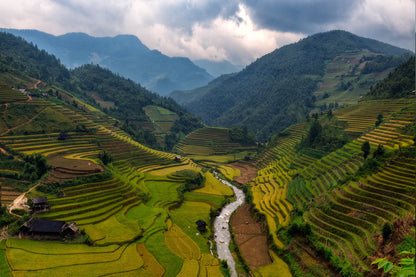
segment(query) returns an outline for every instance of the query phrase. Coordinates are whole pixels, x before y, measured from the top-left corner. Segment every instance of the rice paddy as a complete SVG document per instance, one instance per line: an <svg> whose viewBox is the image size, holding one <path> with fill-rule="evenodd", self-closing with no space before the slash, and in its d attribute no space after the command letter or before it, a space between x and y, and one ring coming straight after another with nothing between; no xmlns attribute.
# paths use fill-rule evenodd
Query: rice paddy
<svg viewBox="0 0 416 277"><path fill-rule="evenodd" d="M42 195L48 197L51 207L49 212L37 215L43 219L62 220L68 222L75 222L88 237L90 245L78 243L69 244L62 240L42 241L11 239L3 241L0 251L0 268L3 276L64 276L69 272L75 276L91 276L91 271L97 276L175 276L180 272L189 276L189 271L195 272L195 276L215 276L219 271L219 261L209 254L208 236L198 235L195 222L199 219L209 222L211 209L218 209L226 198L234 194L227 187L219 183L208 171L201 192L190 192L180 197L179 188L185 182L183 178L172 177L175 172L185 170L201 172L202 167L185 158L175 162L175 155L147 148L134 141L126 134L113 125L115 121L111 119L104 119L102 114L85 111L74 111L72 105L64 106L50 103L40 107L31 105L30 100L27 104L30 111L22 121L7 121L4 128L13 128L19 132L9 132L0 139L12 150L23 153L41 153L53 164L53 169L44 181L45 185L56 182L80 180L73 185L61 187L61 195L45 194L35 190L30 193L29 197ZM40 128L37 122L59 120L58 114L64 116L68 125L74 126L74 131L68 131L65 140L58 140L61 133L59 125L53 125L55 129L46 129L40 134L20 135L24 132L31 133ZM2 186L2 202L10 197L10 202L21 193L13 192L13 188ZM108 151L114 160L110 165L104 166L97 155L104 150ZM159 112L159 120L178 115L153 107L149 112ZM97 131L85 133L75 131L75 126L81 124ZM87 181L95 174L101 174L104 170L110 173L98 181Z"/></svg>

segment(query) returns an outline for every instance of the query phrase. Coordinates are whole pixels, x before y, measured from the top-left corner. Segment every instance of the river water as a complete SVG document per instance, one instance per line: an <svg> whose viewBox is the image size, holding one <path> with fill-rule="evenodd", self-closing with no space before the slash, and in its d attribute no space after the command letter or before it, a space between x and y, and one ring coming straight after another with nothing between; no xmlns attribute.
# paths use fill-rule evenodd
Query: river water
<svg viewBox="0 0 416 277"><path fill-rule="evenodd" d="M235 262L231 253L229 249L229 243L231 239L231 235L229 229L229 223L231 214L240 206L244 203L245 199L244 192L231 184L228 181L220 179L216 173L215 177L219 179L223 183L228 186L232 188L236 196L236 200L234 202L230 203L223 208L219 216L217 216L214 222L214 237L216 242L218 257L222 260L226 260L229 268L230 268L231 277L238 277L235 268Z"/></svg>

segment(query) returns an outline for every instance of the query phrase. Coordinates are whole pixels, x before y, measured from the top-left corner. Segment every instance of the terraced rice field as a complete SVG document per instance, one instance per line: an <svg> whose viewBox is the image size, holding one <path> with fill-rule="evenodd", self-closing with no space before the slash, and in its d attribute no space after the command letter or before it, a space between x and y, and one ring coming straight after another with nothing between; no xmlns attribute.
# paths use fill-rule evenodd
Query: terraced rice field
<svg viewBox="0 0 416 277"><path fill-rule="evenodd" d="M0 84L0 104L7 103L15 102L19 101L23 101L28 100L28 96L26 95L22 92L16 89L13 89L9 87L10 86L4 84Z"/></svg>
<svg viewBox="0 0 416 277"><path fill-rule="evenodd" d="M258 210L266 216L270 234L274 236L274 242L279 246L283 246L276 234L278 227L288 225L291 210L295 207L299 210L308 211L304 213L304 220L310 224L314 233L318 236L320 241L336 255L351 262L353 266L363 272L367 271L371 262L367 259L377 249L373 237L374 233L380 230L383 224L410 214L415 214L416 192L414 186L416 157L399 155L377 172L356 181L348 181L343 185L364 163L361 146L364 141L369 141L372 146L372 152L381 143L389 152L412 147L414 138L402 133L415 117L416 113L406 100L398 100L391 103L382 101L377 104L393 116L389 118L385 116L384 122L379 127L373 127L379 110L369 112L364 110L377 103L362 103L348 112L340 113L339 117L349 121L348 131L364 134L339 149L320 159L316 159L306 155L296 156L292 146L299 140L299 135L292 131L289 136L282 138L279 144L257 161L259 165L269 164L259 171L258 175L252 183L253 202ZM371 120L354 121L352 114L366 113Z"/></svg>
<svg viewBox="0 0 416 277"><path fill-rule="evenodd" d="M74 275L79 276L89 276L93 272L97 275L103 275L133 273L138 274L146 272L143 260L137 251L135 244L128 244L121 246L114 245L103 247L99 247L93 248L86 245L77 245L39 242L27 240L13 239L8 239L6 243L6 254L9 264L14 276L64 276L69 272Z"/></svg>
<svg viewBox="0 0 416 277"><path fill-rule="evenodd" d="M175 146L176 150L190 156L194 155L199 156L224 155L233 150L243 151L245 149L250 149L250 147L243 147L238 143L230 142L230 137L228 129L222 128L206 127L195 131L189 134Z"/></svg>
<svg viewBox="0 0 416 277"><path fill-rule="evenodd" d="M408 99L391 99L387 100L376 100L364 101L360 102L356 105L354 105L335 111L334 113L340 121L344 121L348 123L348 128L345 129L345 131L355 134L360 134L368 130L374 126L378 115L382 114L384 118L386 118L393 113L398 111L407 105L412 104L412 101Z"/></svg>
<svg viewBox="0 0 416 277"><path fill-rule="evenodd" d="M170 130L174 124L174 122L180 117L176 113L157 106L150 105L143 108L143 109L150 120L149 124L153 130L153 132L159 141L163 143L165 135L170 133Z"/></svg>
<svg viewBox="0 0 416 277"><path fill-rule="evenodd" d="M62 188L63 196L47 195L51 208L49 212L37 215L42 218L76 223L88 235L93 247L82 244L65 244L59 241L44 242L27 240L9 239L0 250L0 260L13 276L62 276L69 271L77 276L90 276L91 271L98 275L121 276L175 276L179 274L189 276L190 271L196 276L216 276L220 273L218 260L209 254L208 243L209 234L198 234L195 222L200 219L209 222L211 209L218 209L226 197L233 195L227 186L217 182L208 171L205 185L199 192L188 192L180 201L178 189L184 182L183 178L173 177L172 173L186 169L201 171L201 167L186 158L175 161L175 155L150 149L134 141L125 133L113 125L115 121L96 112L74 110L71 106L62 106L50 103L47 108L65 116L73 126L81 124L94 131L89 133L75 132L67 132L68 138L64 140L58 140L59 132L48 132L28 135L8 134L1 137L2 142L15 151L28 154L39 153L44 154L53 166L49 176L43 182L48 183L99 174L104 170L110 172L105 179L98 181L81 181L74 185ZM102 166L97 154L104 150L111 154L113 161L110 166ZM4 186L2 190L3 201L8 195L9 188ZM36 121L32 120L24 128L28 131ZM35 190L30 195L45 195Z"/></svg>
<svg viewBox="0 0 416 277"><path fill-rule="evenodd" d="M253 202L257 210L266 216L266 220L269 228L269 232L273 237L274 241L277 246L282 247L283 245L278 238L276 232L279 225L287 226L290 220L290 214L293 208L293 204L287 201L288 185L292 180L290 173L293 170L289 168L291 164L301 165L309 162L314 159L306 155L297 157L293 149L294 145L299 142L305 132L304 128L304 124L299 124L293 126L286 130L287 136L282 137L279 141L277 146L271 149L262 156L258 161L259 166L266 164L269 165L258 171L257 177L250 183L253 197Z"/></svg>

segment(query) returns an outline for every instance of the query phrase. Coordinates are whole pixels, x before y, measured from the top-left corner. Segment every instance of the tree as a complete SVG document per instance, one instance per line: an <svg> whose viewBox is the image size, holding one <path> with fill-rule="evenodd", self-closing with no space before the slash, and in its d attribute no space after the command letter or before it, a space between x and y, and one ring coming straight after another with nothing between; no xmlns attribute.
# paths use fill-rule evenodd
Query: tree
<svg viewBox="0 0 416 277"><path fill-rule="evenodd" d="M387 222L383 225L382 232L382 234L384 243L385 243L389 240L392 233L394 229L393 225L391 223Z"/></svg>
<svg viewBox="0 0 416 277"><path fill-rule="evenodd" d="M104 150L100 152L98 156L101 161L102 161L104 165L106 165L112 162L112 157L111 153L108 152Z"/></svg>
<svg viewBox="0 0 416 277"><path fill-rule="evenodd" d="M327 113L328 118L332 118L333 116L332 109L329 109Z"/></svg>
<svg viewBox="0 0 416 277"><path fill-rule="evenodd" d="M312 124L311 128L310 129L308 137L309 144L311 145L315 142L318 141L321 135L322 131L322 127L318 120L315 120Z"/></svg>
<svg viewBox="0 0 416 277"><path fill-rule="evenodd" d="M364 141L366 142L363 142L361 149L363 152L364 159L366 159L368 156L370 152L370 143L368 141Z"/></svg>
<svg viewBox="0 0 416 277"><path fill-rule="evenodd" d="M378 126L382 123L383 119L383 115L381 114L380 114L377 116L377 120L375 124L376 128Z"/></svg>
<svg viewBox="0 0 416 277"><path fill-rule="evenodd" d="M383 156L385 152L384 148L382 144L379 144L377 148L374 152L373 155L375 158L381 156Z"/></svg>

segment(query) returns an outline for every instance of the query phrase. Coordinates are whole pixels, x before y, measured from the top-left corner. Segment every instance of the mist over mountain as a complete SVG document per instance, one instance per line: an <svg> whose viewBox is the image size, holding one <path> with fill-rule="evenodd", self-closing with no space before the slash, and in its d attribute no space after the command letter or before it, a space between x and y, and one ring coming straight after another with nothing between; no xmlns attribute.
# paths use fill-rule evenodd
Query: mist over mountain
<svg viewBox="0 0 416 277"><path fill-rule="evenodd" d="M214 78L204 70L193 63L187 58L179 57L169 57L156 50L151 50L140 41L136 36L130 35L120 35L113 37L93 37L83 33L70 33L59 36L54 36L40 31L32 30L0 29L2 31L8 32L21 37L43 49L59 58L64 65L70 68L74 68L86 64L98 64L112 71L141 84L148 89L162 95L166 95L172 91L177 90L192 89L206 84Z"/></svg>
<svg viewBox="0 0 416 277"><path fill-rule="evenodd" d="M243 65L237 65L233 64L228 61L225 60L221 61L214 61L202 59L200 60L193 60L193 63L202 68L206 69L207 72L211 75L215 77L217 77L221 75L233 73L241 71L244 67Z"/></svg>
<svg viewBox="0 0 416 277"><path fill-rule="evenodd" d="M150 91L131 80L125 78L97 65L88 64L69 70L54 56L49 54L44 50L40 50L23 39L8 33L0 32L0 83L7 83L8 85L21 88L36 80L47 83L56 90L65 90L85 103L103 111L121 122L119 127L127 132L137 141L151 147L168 150L183 136L195 129L203 127L199 119L191 115L174 101L170 98L164 97ZM160 109L171 114L170 124L165 121L163 130L158 129L155 123L146 112L146 108Z"/></svg>
<svg viewBox="0 0 416 277"><path fill-rule="evenodd" d="M183 105L191 112L199 116L209 125L227 127L232 126L247 127L256 134L259 139L265 140L277 130L282 130L294 123L303 121L307 113L321 105L325 111L327 104L338 105L338 101L347 103L348 98L358 100L373 85L394 68L392 61L395 60L394 67L407 60L411 52L374 40L360 37L345 31L338 30L313 35L293 44L282 47L260 58L240 72L222 80L215 80L205 87L191 91L177 92L170 95ZM328 104L328 99L333 102ZM396 57L401 54L405 56Z"/></svg>

